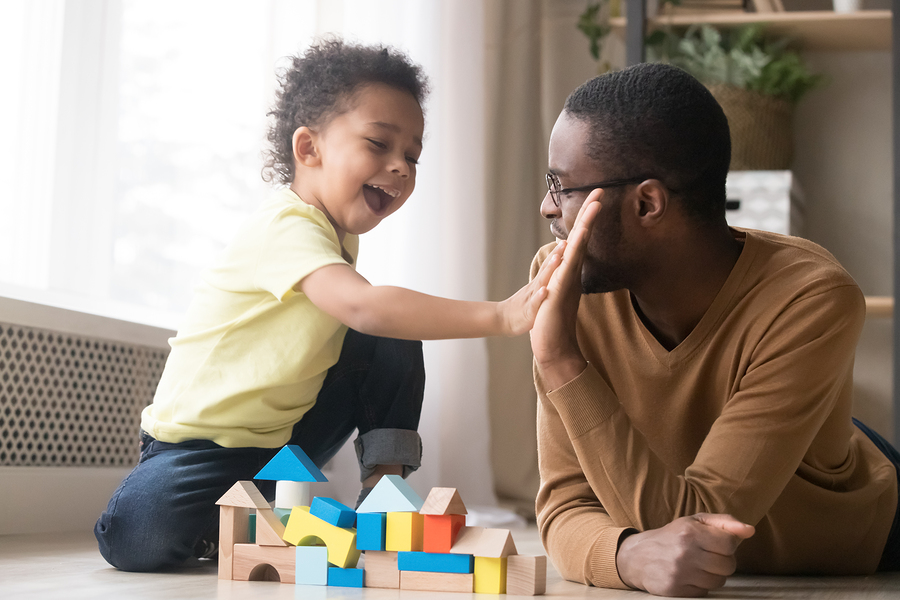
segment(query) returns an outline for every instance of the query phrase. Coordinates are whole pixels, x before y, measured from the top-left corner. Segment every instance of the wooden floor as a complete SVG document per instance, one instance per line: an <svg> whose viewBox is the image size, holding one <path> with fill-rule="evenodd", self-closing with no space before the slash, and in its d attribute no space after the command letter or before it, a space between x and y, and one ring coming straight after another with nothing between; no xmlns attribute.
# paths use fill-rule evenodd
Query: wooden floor
<svg viewBox="0 0 900 600"><path fill-rule="evenodd" d="M90 600L108 598L135 600L147 598L170 600L193 599L316 600L320 598L453 600L460 598L487 599L495 596L389 590L304 586L266 582L221 581L217 579L215 561L199 561L191 566L164 573L144 574L120 572L107 565L96 549L96 543L90 533L58 535L0 536L0 599L42 599ZM799 578L733 577L726 587L710 595L714 598L749 599L775 598L780 599L900 599L900 573L855 578ZM565 581L550 566L546 598L640 598L648 596L640 592L597 589ZM536 530L532 528L512 533L521 554L543 554Z"/></svg>

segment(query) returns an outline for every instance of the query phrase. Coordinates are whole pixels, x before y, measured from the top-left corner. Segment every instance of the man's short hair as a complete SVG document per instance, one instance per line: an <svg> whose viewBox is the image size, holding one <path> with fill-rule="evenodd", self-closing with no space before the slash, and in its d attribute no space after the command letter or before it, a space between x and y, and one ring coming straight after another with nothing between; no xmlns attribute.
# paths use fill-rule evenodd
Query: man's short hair
<svg viewBox="0 0 900 600"><path fill-rule="evenodd" d="M706 87L688 73L676 67L658 63L643 63L620 71L606 74L591 79L572 92L566 101L564 109L569 115L586 123L590 128L589 157L604 165L604 178L652 177L659 179L681 199L687 213L705 222L723 218L725 207L725 182L730 163L731 145L727 119L721 107Z"/></svg>

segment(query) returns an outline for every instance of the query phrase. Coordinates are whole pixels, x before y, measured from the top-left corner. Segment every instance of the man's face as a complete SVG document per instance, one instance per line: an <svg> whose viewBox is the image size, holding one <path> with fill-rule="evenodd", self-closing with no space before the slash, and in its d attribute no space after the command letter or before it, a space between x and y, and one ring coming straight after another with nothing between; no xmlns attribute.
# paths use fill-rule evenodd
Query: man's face
<svg viewBox="0 0 900 600"><path fill-rule="evenodd" d="M626 276L630 267L625 249L622 218L623 202L633 191L633 187L605 189L601 201L602 208L596 219L585 257L582 273L582 284L584 293L601 293L626 288ZM589 129L586 123L570 116L564 111L558 119L551 133L549 148L549 171L559 179L561 188L571 188L628 175L619 173L611 173L588 155ZM549 193L542 199L541 210L543 216L551 220L550 230L557 239L566 239L575 222L577 214L590 192L582 191L560 194L558 208Z"/></svg>

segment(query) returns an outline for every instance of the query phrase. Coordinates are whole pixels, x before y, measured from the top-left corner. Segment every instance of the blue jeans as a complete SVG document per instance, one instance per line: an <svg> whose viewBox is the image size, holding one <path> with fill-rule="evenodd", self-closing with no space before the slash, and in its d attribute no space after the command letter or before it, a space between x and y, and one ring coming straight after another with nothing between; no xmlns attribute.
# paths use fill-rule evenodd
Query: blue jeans
<svg viewBox="0 0 900 600"><path fill-rule="evenodd" d="M900 498L898 498L898 504L886 545L877 571L900 571ZM900 452L881 436L861 422L854 418L853 422L878 448L894 465L898 478L898 488L900 488Z"/></svg>
<svg viewBox="0 0 900 600"><path fill-rule="evenodd" d="M140 462L119 486L93 529L102 555L112 565L125 571L152 571L181 564L194 555L200 541L218 539L218 508L215 503L237 480L251 480L281 448L224 448L208 440L191 440L180 443L164 443L141 431ZM404 477L421 465L421 440L417 432L424 390L425 373L421 342L373 337L349 330L338 362L329 370L315 404L294 427L289 444L299 445L319 467L332 458L355 430L360 431L355 443L363 481L377 465L403 465ZM257 486L270 502L274 496L274 482L259 481Z"/></svg>

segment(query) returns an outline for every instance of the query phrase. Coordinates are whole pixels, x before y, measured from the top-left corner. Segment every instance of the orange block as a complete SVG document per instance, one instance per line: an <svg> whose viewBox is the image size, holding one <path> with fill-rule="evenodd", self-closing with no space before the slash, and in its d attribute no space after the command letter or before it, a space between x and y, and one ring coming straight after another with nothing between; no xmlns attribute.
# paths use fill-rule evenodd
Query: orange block
<svg viewBox="0 0 900 600"><path fill-rule="evenodd" d="M450 553L452 547L461 528L465 526L467 516L458 514L434 515L425 514L424 518L423 547L424 552L441 553Z"/></svg>

